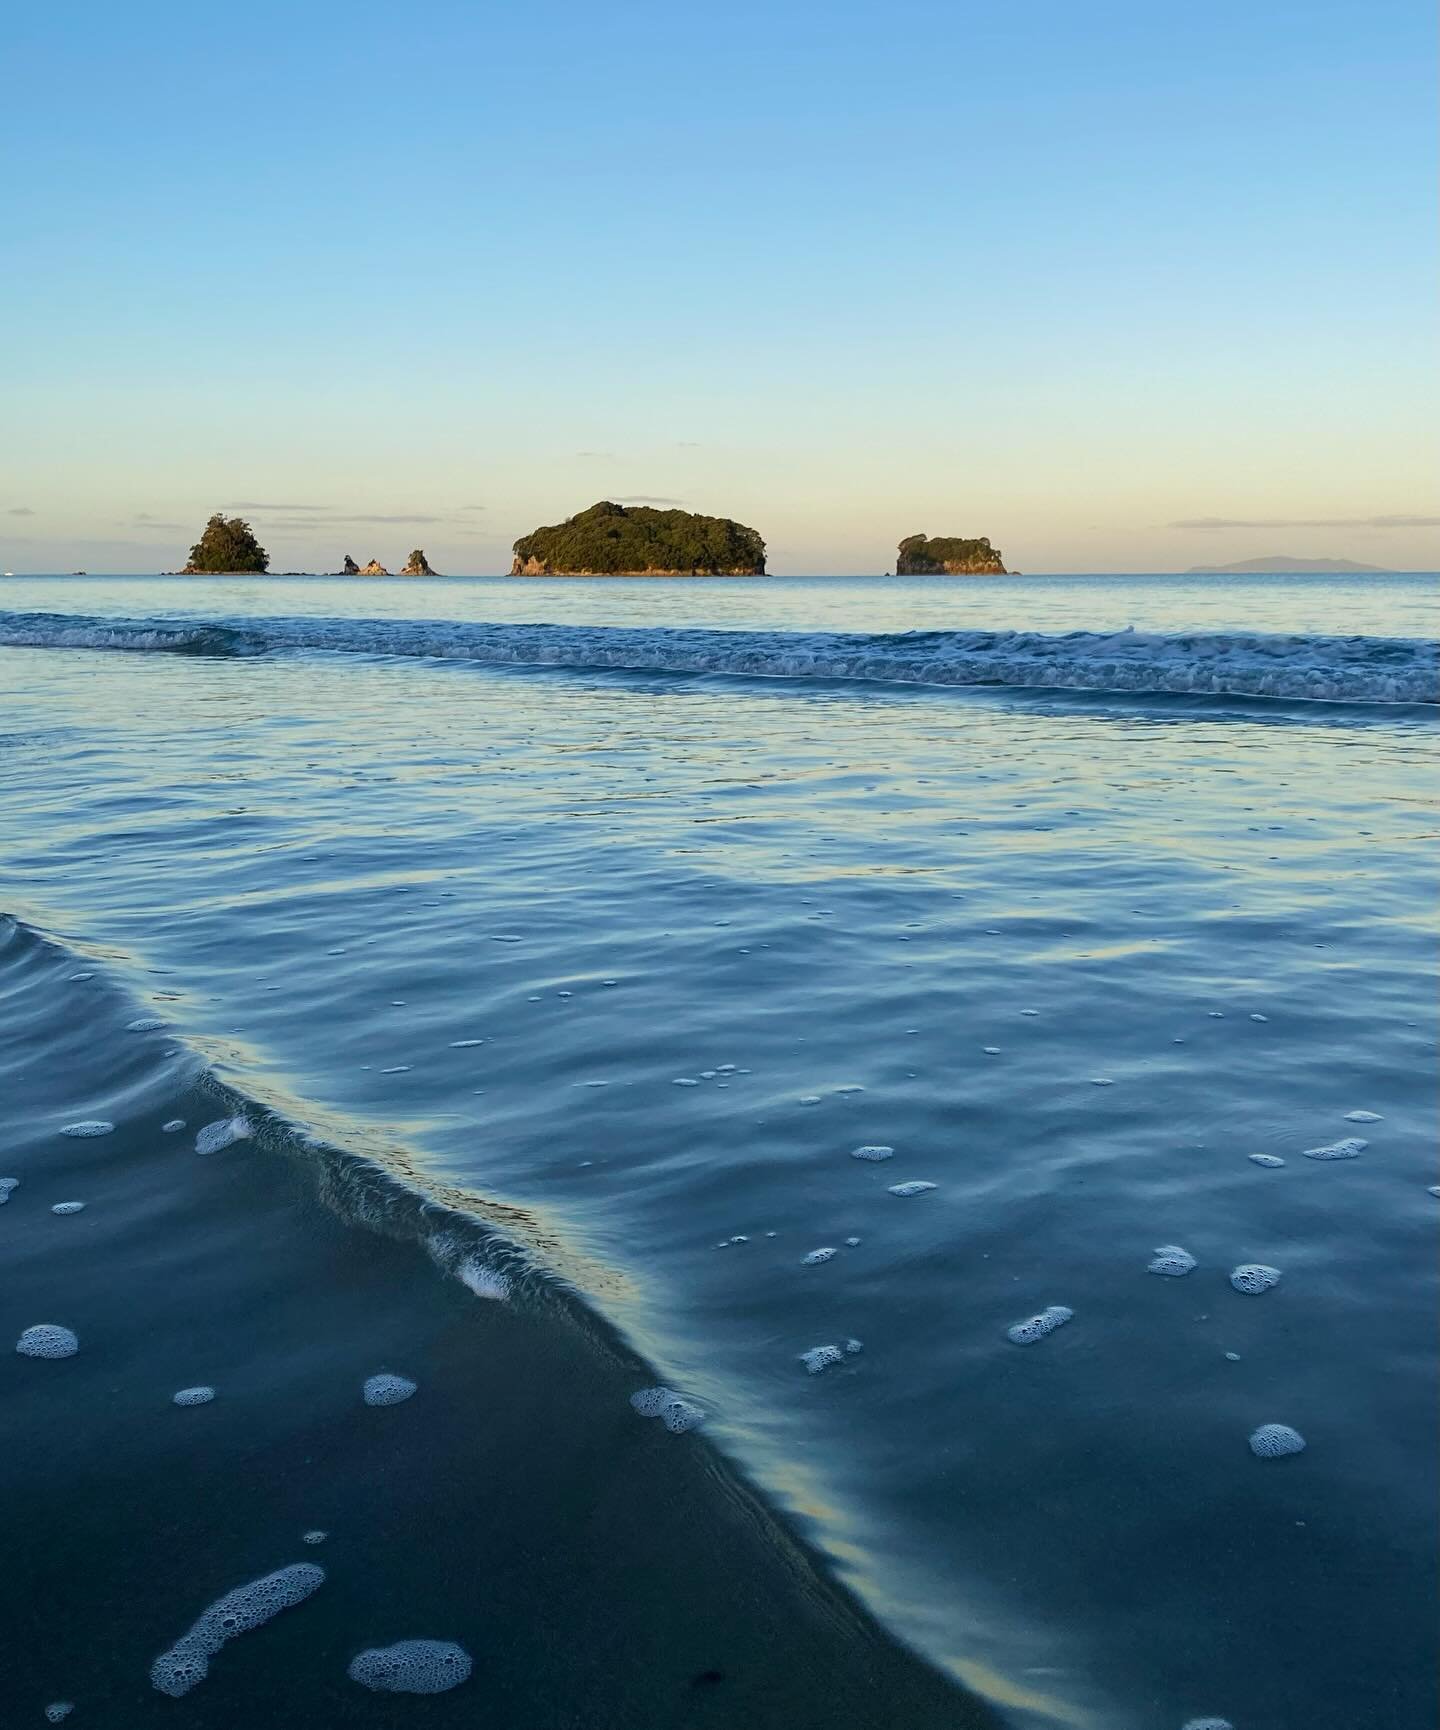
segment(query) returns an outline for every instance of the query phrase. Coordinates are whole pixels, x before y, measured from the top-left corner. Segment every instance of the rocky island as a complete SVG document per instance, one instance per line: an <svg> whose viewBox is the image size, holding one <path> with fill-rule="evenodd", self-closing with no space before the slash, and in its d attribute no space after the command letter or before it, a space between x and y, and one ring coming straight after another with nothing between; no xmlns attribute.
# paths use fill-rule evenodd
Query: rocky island
<svg viewBox="0 0 1440 1730"><path fill-rule="evenodd" d="M357 574L368 576L389 576L390 574L387 568L380 564L378 560L372 558L366 565L360 568Z"/></svg>
<svg viewBox="0 0 1440 1730"><path fill-rule="evenodd" d="M766 546L758 532L733 520L643 506L624 506L604 500L559 525L543 527L515 542L512 575L748 576L765 574Z"/></svg>
<svg viewBox="0 0 1440 1730"><path fill-rule="evenodd" d="M420 576L431 577L439 575L429 564L423 549L414 549L400 572L401 576Z"/></svg>
<svg viewBox="0 0 1440 1730"><path fill-rule="evenodd" d="M1007 574L1000 552L992 548L988 538L929 537L924 534L915 534L899 542L895 575L954 575Z"/></svg>
<svg viewBox="0 0 1440 1730"><path fill-rule="evenodd" d="M347 553L344 557L341 568L337 575L359 575L360 568L351 555Z"/></svg>

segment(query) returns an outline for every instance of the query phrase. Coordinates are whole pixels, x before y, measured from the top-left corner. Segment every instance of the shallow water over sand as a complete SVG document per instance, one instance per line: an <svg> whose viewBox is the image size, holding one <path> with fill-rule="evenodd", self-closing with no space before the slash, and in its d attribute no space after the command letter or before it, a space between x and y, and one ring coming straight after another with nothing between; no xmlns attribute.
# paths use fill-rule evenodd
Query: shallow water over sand
<svg viewBox="0 0 1440 1730"><path fill-rule="evenodd" d="M922 689L575 669L548 671L301 651L245 659L0 648L7 700L1 850L12 908L75 945L74 1016L122 983L136 1004L102 1034L181 1070L197 1051L229 1086L326 1125L368 1126L383 1157L421 1190L462 1190L625 1338L885 1622L1018 1720L1142 1727L1216 1713L1249 1727L1428 1721L1433 1259L1433 727L1412 710ZM893 594L810 591L806 629L892 629ZM46 1081L59 1125L127 1115L59 1070ZM153 1364L165 1393L204 1381L220 1392L194 1420L225 1420L225 1363ZM557 618L614 624L619 591L586 584ZM1330 627L1405 636L1427 597L1407 591L1386 616ZM1258 1460L1248 1438L1268 1422L1303 1434L1303 1454ZM617 1423L682 1449L693 1439L583 1402L576 1424ZM1074 1317L1025 1346L1006 1331L1052 1305ZM356 1518L365 1488L342 1480L320 1526ZM446 1282L469 1327L505 1308ZM1230 1283L1238 1265L1278 1268L1280 1281L1253 1295ZM1165 1245L1196 1259L1178 1278L1148 1271ZM454 615L504 619L487 584ZM364 1629L354 1649L447 1628ZM1368 1143L1355 1159L1303 1157L1350 1136ZM64 611L60 583L14 604ZM0 1218L14 1232L30 1175ZM812 1374L802 1353L839 1348Z"/></svg>

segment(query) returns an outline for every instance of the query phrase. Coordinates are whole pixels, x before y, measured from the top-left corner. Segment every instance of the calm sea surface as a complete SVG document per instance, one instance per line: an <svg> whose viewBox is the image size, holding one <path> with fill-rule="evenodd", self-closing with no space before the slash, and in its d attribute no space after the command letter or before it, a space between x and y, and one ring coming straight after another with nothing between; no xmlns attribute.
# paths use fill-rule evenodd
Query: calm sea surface
<svg viewBox="0 0 1440 1730"><path fill-rule="evenodd" d="M1421 1730L1433 1720L1435 1231L1436 579L1076 577L946 581L344 581L12 578L0 584L0 910L19 921L0 953L0 1080L25 1106L0 1167L21 1180L0 1213L3 1324L65 1323L82 1336L75 1359L1 1365L11 1584L25 1613L27 1556L57 1556L41 1608L72 1631L11 1701L17 1723L67 1699L109 1726L180 1720L145 1669L220 1592L307 1553L300 1485L337 1545L428 1456L328 1457L319 1438L371 1422L356 1377L413 1365L445 1304L444 1350L396 1421L423 1425L425 1395L450 1381L449 1434L514 1434L474 1475L446 1453L447 1538L483 1560L489 1518L534 1563L526 1520L558 1522L546 1565L583 1602L681 1604L691 1566L669 1535L643 1568L601 1566L643 1535L645 1478L712 1447L881 1623L955 1682L955 1725L989 1702L1004 1723L1160 1730L1222 1716L1240 1730ZM804 1702L706 1684L676 1706L583 1708L610 1636L573 1620L511 1677L506 1646L542 1612L460 1569L404 1591L378 1583L442 1539L405 1521L323 1588L335 1689L304 1697L304 1722L345 1709L345 1662L359 1646L430 1634L467 1645L494 1725L805 1724ZM307 1674L306 1604L214 1659L192 1724L302 1719L268 1676ZM163 1563L88 1581L126 1474L193 1484L210 1511L163 1530ZM161 1319L193 1303L236 1311L244 1268L264 1268L264 1325L179 1346ZM194 1092L221 1085L258 1134L206 1159L194 1154ZM238 1448L258 1497L236 1530L192 1454ZM627 1403L648 1379L704 1411L698 1431L669 1436ZM585 1469L601 1487L562 1520L524 1471L561 1485ZM591 1520L622 1478L642 1510L613 1541ZM1291 1426L1304 1452L1261 1459L1248 1440L1261 1425ZM533 1673L553 1664L581 1696L538 1706ZM389 1199L359 1201L335 1160L356 1156ZM1054 1305L1073 1316L1029 1345L1007 1330ZM135 1399L125 1447L106 1441L107 1402ZM218 1388L202 1412L168 1406L189 1382ZM1196 1264L1177 1278L1148 1270L1170 1245ZM1236 1290L1232 1269L1277 1269L1268 1290ZM476 1360L490 1365L484 1398L453 1391ZM578 1368L591 1333L619 1380ZM117 1126L88 1140L58 1133L89 1118ZM188 1089L185 1132L158 1128ZM342 1391L333 1421L306 1402Z"/></svg>

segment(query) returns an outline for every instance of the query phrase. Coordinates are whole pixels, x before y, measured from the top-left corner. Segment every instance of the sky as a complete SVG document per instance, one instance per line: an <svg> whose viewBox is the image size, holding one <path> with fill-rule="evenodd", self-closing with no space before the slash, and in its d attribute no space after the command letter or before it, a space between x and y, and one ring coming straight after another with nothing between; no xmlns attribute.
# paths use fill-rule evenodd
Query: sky
<svg viewBox="0 0 1440 1730"><path fill-rule="evenodd" d="M758 527L778 573L885 571L907 533L986 535L1020 571L1159 571L1279 553L1440 567L1433 236L1435 24L1418 0L1214 0L1200 8L1128 0L734 0L712 8L646 0L409 0L196 6L192 0L13 8L0 52L0 562L8 571L174 569L214 509L249 518L280 569L336 569L344 553L397 568L416 545L445 573L507 570L513 539L601 500L677 503Z"/></svg>

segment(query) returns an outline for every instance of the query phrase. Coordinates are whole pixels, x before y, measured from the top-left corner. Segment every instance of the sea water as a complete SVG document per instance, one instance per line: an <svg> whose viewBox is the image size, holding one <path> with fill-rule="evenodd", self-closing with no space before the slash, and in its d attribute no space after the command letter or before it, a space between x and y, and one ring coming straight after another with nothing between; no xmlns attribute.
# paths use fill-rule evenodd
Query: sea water
<svg viewBox="0 0 1440 1730"><path fill-rule="evenodd" d="M37 1151L1 1216L0 1256L24 1254L40 1209L61 1256L149 1244L121 1275L142 1309L171 1277L115 1149L135 1130L174 1194L304 1164L357 1241L376 1226L427 1245L403 1277L453 1293L455 1350L529 1306L607 1332L637 1365L572 1413L619 1472L626 1448L716 1450L879 1621L1006 1722L1098 1725L1416 1726L1429 1721L1434 1307L1434 579L1071 579L705 582L10 580L0 598L0 867L22 947L44 933L64 962L5 998L10 1023L78 1028L117 1074L229 1089L225 1098L143 1116L135 1081L87 1085L80 1067L25 1060ZM344 1351L324 1328L352 1300L337 1274L285 1308L269 1387L262 1340L236 1368L66 1307L65 1266L37 1258L22 1269L41 1308L6 1320L75 1328L74 1362L14 1361L13 1442L43 1448L46 1423L82 1423L58 1377L106 1377L105 1354L154 1379L158 1451L263 1422L296 1460L313 1457L319 1417L294 1390L305 1321L314 1329L303 1385L333 1400L337 1436L364 1415L400 1471L445 1385L399 1328ZM329 1617L336 1688L355 1654L410 1638L458 1641L486 1674L472 1582L448 1579L419 1627L375 1618L331 1551L375 1495L358 1468L252 1554L221 1545L204 1580L183 1578L196 1513L176 1514L176 1590L159 1594L138 1674L212 1598L299 1558L306 1525L328 1528L326 1591L226 1653L202 1692L217 1701L284 1639L303 1669L305 1618ZM688 1435L643 1422L629 1396L660 1384L697 1415ZM339 1146L396 1186L362 1210L330 1164ZM57 1676L41 1701L109 1686L100 1624L83 1644L91 1674ZM249 1201L186 1254L243 1257ZM419 1385L397 1410L365 1412L360 1384L385 1374ZM1303 1454L1256 1453L1250 1438L1269 1424L1303 1435ZM545 1349L528 1353L510 1401L541 1397ZM196 1135L238 1119L252 1132L197 1159ZM1195 1260L1183 1279L1150 1277L1158 1244ZM768 1722L716 1693L706 1723ZM1257 1265L1284 1273L1257 1297L1230 1276ZM198 1413L169 1408L191 1383L221 1391ZM1064 1310L1067 1320L1016 1343L1015 1327ZM525 1722L521 1684L498 1722ZM454 1517L484 1526L466 1489Z"/></svg>

